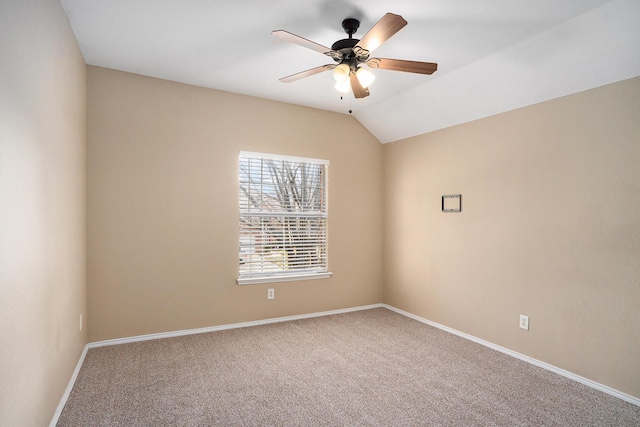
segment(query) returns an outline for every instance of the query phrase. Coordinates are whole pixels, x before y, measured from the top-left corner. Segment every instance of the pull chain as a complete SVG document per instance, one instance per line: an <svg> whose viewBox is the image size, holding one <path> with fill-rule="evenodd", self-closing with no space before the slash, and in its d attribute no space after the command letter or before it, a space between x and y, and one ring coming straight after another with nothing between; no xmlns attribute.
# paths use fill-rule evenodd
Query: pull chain
<svg viewBox="0 0 640 427"><path fill-rule="evenodd" d="M350 95L349 98L349 111L348 109L349 114L352 114L352 99ZM340 100L344 100L344 97L342 96L340 96Z"/></svg>

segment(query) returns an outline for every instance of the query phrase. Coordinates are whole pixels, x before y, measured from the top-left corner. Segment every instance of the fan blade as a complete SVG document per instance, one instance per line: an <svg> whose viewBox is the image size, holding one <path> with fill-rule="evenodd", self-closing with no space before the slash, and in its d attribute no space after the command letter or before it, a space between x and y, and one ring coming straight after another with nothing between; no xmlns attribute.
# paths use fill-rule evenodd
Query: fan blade
<svg viewBox="0 0 640 427"><path fill-rule="evenodd" d="M351 73L350 76L350 82L352 90L354 94L355 98L363 98L370 95L368 88L363 88L358 79L355 73Z"/></svg>
<svg viewBox="0 0 640 427"><path fill-rule="evenodd" d="M328 65L324 65L317 67L304 71L279 79L282 82L289 83L307 77L326 71L334 69L337 65L329 64Z"/></svg>
<svg viewBox="0 0 640 427"><path fill-rule="evenodd" d="M358 43L356 47L366 50L370 53L381 45L405 26L407 25L407 21L402 16L389 13L387 13L370 29Z"/></svg>
<svg viewBox="0 0 640 427"><path fill-rule="evenodd" d="M414 73L427 74L431 74L437 70L437 64L433 63L414 61L403 60L383 58L373 58L366 62L368 66L372 68L378 68L382 69Z"/></svg>
<svg viewBox="0 0 640 427"><path fill-rule="evenodd" d="M331 52L335 52L332 49L309 40L286 31L282 30L274 30L271 34L276 37L282 40L293 43L332 57Z"/></svg>

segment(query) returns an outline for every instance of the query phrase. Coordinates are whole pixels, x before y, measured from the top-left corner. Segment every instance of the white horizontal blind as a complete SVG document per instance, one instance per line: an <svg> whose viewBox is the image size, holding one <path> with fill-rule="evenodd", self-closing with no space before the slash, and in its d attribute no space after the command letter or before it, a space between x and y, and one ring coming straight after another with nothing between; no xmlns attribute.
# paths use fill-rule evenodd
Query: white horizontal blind
<svg viewBox="0 0 640 427"><path fill-rule="evenodd" d="M239 194L240 210L239 233L239 279L301 275L327 272L327 161L243 152L239 156Z"/></svg>

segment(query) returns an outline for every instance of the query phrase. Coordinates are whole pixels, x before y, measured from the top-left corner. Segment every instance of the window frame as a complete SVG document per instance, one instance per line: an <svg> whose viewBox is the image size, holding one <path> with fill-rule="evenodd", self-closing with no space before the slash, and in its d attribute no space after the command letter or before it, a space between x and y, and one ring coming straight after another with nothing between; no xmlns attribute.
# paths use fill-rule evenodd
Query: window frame
<svg viewBox="0 0 640 427"><path fill-rule="evenodd" d="M238 205L239 209L238 226L238 277L236 281L238 285L243 285L278 282L282 282L330 278L332 274L329 270L328 237L328 219L329 215L328 198L328 171L330 162L328 160L245 151L240 151L238 158ZM324 225L322 246L324 258L324 264L322 268L302 269L297 273L292 270L277 270L272 273L264 271L253 274L242 274L242 258L243 248L250 247L243 243L243 223L243 218L255 217L256 215L268 218L286 217L291 218L323 218ZM258 210L252 213L247 210L250 202L246 201L247 208L243 211L241 165L245 158L257 159L261 162L265 160L273 160L279 162L291 162L317 166L321 165L323 169L322 202L322 212L315 211L307 215L303 213L287 214L284 210L277 212L266 212ZM271 185L272 182L260 179L261 185Z"/></svg>

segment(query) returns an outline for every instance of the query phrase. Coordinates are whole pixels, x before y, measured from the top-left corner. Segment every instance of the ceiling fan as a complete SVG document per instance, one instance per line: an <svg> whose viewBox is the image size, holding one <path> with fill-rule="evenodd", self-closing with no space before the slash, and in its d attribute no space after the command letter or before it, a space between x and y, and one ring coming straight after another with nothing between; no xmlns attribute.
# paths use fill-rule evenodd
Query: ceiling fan
<svg viewBox="0 0 640 427"><path fill-rule="evenodd" d="M348 35L347 39L338 40L330 48L283 30L272 30L272 35L282 40L300 45L324 54L332 58L337 63L324 65L294 74L280 79L280 81L288 83L326 71L333 70L333 75L337 82L336 89L345 93L352 89L355 98L364 98L370 94L368 87L375 77L369 71L361 67L362 63L374 68L423 74L431 74L437 70L437 64L425 62L370 57L371 53L383 43L407 25L407 21L399 15L387 13L366 33L362 39L356 39L352 37L359 27L360 21L354 18L347 18L342 23L342 27Z"/></svg>

